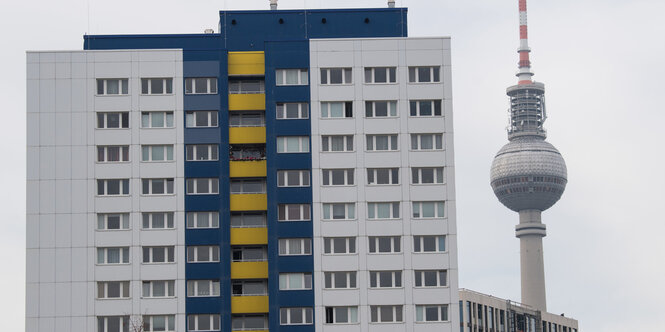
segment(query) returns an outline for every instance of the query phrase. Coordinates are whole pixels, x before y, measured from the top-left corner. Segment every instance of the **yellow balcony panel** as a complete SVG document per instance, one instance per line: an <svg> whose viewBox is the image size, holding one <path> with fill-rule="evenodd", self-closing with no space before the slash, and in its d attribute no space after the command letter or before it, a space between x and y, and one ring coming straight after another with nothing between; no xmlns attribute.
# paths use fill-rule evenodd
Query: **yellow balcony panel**
<svg viewBox="0 0 665 332"><path fill-rule="evenodd" d="M267 177L267 166L266 160L250 160L248 161L230 161L230 177Z"/></svg>
<svg viewBox="0 0 665 332"><path fill-rule="evenodd" d="M229 127L229 144L245 144L266 143L266 127Z"/></svg>
<svg viewBox="0 0 665 332"><path fill-rule="evenodd" d="M230 207L231 211L258 211L267 210L267 194L230 194Z"/></svg>
<svg viewBox="0 0 665 332"><path fill-rule="evenodd" d="M247 245L268 244L267 235L267 228L263 227L259 228L231 228L230 237L231 245Z"/></svg>
<svg viewBox="0 0 665 332"><path fill-rule="evenodd" d="M264 75L265 71L265 57L263 51L251 51L247 52L228 52L228 75L232 76L235 75Z"/></svg>
<svg viewBox="0 0 665 332"><path fill-rule="evenodd" d="M229 110L233 111L248 110L265 110L265 93L257 93L255 94L229 94Z"/></svg>
<svg viewBox="0 0 665 332"><path fill-rule="evenodd" d="M231 279L268 279L268 261L261 261L259 262L231 262Z"/></svg>
<svg viewBox="0 0 665 332"><path fill-rule="evenodd" d="M269 303L268 296L233 296L231 299L231 308L233 314L246 313L265 313L269 312Z"/></svg>

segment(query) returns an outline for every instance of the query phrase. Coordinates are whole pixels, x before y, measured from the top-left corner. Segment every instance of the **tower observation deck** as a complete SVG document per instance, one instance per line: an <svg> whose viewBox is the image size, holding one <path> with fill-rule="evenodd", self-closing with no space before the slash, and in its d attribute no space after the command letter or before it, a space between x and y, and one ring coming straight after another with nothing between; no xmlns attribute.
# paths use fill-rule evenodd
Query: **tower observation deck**
<svg viewBox="0 0 665 332"><path fill-rule="evenodd" d="M491 185L495 194L502 204L519 214L519 223L516 227L516 235L520 240L521 290L522 303L546 312L546 299L542 239L546 234L546 227L541 221L541 212L551 207L559 200L565 189L567 181L567 171L565 161L557 149L546 141L546 132L543 125L547 117L545 105L545 84L533 81L530 63L527 30L526 0L519 0L520 26L519 70L517 74L518 84L507 88L507 94L510 99L510 121L508 129L508 143L501 148L495 157L491 169Z"/></svg>

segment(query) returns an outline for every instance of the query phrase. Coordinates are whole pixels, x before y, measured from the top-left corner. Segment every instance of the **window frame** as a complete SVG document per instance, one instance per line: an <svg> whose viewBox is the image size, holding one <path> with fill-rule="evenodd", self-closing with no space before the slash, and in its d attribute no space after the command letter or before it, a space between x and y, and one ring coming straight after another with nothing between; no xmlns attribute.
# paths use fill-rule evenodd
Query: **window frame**
<svg viewBox="0 0 665 332"><path fill-rule="evenodd" d="M443 137L443 133L411 133L410 136L411 141L410 147L410 151L443 151L444 149ZM430 149L423 148L422 139L426 136L431 136L432 140L432 148ZM416 147L414 148L414 142Z"/></svg>
<svg viewBox="0 0 665 332"><path fill-rule="evenodd" d="M110 163L126 163L130 162L130 145L97 145L97 158L96 162L99 163L109 164ZM109 160L111 154L109 150L113 148L118 148L118 160ZM100 160L100 156L103 157L103 160Z"/></svg>
<svg viewBox="0 0 665 332"><path fill-rule="evenodd" d="M443 253L447 252L447 243L446 235L413 235L413 253ZM428 237L433 237L435 242L435 250L431 251L429 250L425 250L425 244L426 238L430 238ZM443 246L443 249L440 247Z"/></svg>
<svg viewBox="0 0 665 332"><path fill-rule="evenodd" d="M321 209L322 213L321 220L324 221L350 221L357 220L357 211L355 202L331 202L329 203L325 202L321 204ZM344 218L335 218L335 205L344 205ZM328 218L325 216L328 215Z"/></svg>
<svg viewBox="0 0 665 332"><path fill-rule="evenodd" d="M176 298L175 284L175 280L141 280L141 298ZM161 296L155 295L156 283L163 283L164 291L165 295ZM146 289L149 292L146 296ZM147 283L147 289L145 288Z"/></svg>
<svg viewBox="0 0 665 332"><path fill-rule="evenodd" d="M129 211L124 213L97 213L97 222L96 231L125 231L131 229L131 224L130 215ZM118 216L118 228L108 228L109 222L109 217L113 216Z"/></svg>
<svg viewBox="0 0 665 332"><path fill-rule="evenodd" d="M230 226L232 228L263 228L267 227L267 213L264 211L231 211ZM244 224L245 215L258 215L262 216L262 223L258 225L254 224ZM237 221L239 216L241 221L240 225L235 225L234 216L235 218Z"/></svg>
<svg viewBox="0 0 665 332"><path fill-rule="evenodd" d="M400 254L403 252L402 249L401 236L368 236L368 254ZM381 251L382 243L381 244L382 239L388 238L390 242L390 251Z"/></svg>
<svg viewBox="0 0 665 332"><path fill-rule="evenodd" d="M356 237L323 237L323 255L357 255L358 253L357 242ZM344 252L336 252L336 244L335 239L344 239Z"/></svg>
<svg viewBox="0 0 665 332"><path fill-rule="evenodd" d="M367 202L367 220L393 220L400 219L401 212L400 204L402 202L396 201L391 202ZM390 204L390 216L386 218L379 217L378 215L379 209L382 204Z"/></svg>
<svg viewBox="0 0 665 332"><path fill-rule="evenodd" d="M220 228L220 222L219 211L188 211L186 214L186 229L216 229ZM204 227L200 227L199 218L199 214L204 215L202 214L207 214L207 225Z"/></svg>
<svg viewBox="0 0 665 332"><path fill-rule="evenodd" d="M230 80L228 83L228 91L229 95L248 94L265 94L265 81L262 79L242 79L240 80ZM258 90L253 90L249 88L249 84L258 84ZM244 89L243 86L247 86Z"/></svg>
<svg viewBox="0 0 665 332"><path fill-rule="evenodd" d="M324 289L359 289L358 284L357 277L358 271L324 271ZM345 287L337 287L337 279L342 273L344 276Z"/></svg>
<svg viewBox="0 0 665 332"><path fill-rule="evenodd" d="M171 162L175 161L174 147L173 144L146 144L141 146L141 162L153 163L166 162ZM153 159L154 155L153 150L162 148L162 154L165 158L163 160ZM149 158L145 159L146 155Z"/></svg>
<svg viewBox="0 0 665 332"><path fill-rule="evenodd" d="M309 114L309 102L284 102L282 103L276 103L276 120L290 120L305 119L309 119L310 115ZM288 109L288 105L294 105L298 105L298 117L288 117L289 114Z"/></svg>
<svg viewBox="0 0 665 332"><path fill-rule="evenodd" d="M278 187L282 188L293 187L311 187L311 174L310 170L277 170L277 179ZM288 181L292 179L288 176L293 173L297 173L298 181L299 183L295 185L290 184Z"/></svg>
<svg viewBox="0 0 665 332"><path fill-rule="evenodd" d="M409 117L423 117L427 118L436 117L443 117L443 107L441 99L424 99L422 100L409 100ZM430 104L431 115L421 115L421 108L422 104L427 102L431 103Z"/></svg>
<svg viewBox="0 0 665 332"><path fill-rule="evenodd" d="M142 252L141 264L172 264L176 263L175 258L175 246L141 246ZM154 252L160 249L164 251L163 253L164 261L154 261ZM148 261L146 261L146 249L148 256Z"/></svg>
<svg viewBox="0 0 665 332"><path fill-rule="evenodd" d="M311 221L312 219L311 217L312 213L311 208L311 204L307 203L290 203L288 204L278 204L278 222L294 222ZM297 219L290 219L289 212L291 210L287 209L292 205L299 205L300 214L301 218ZM283 214L286 219L281 219ZM284 213L280 213L283 209Z"/></svg>
<svg viewBox="0 0 665 332"><path fill-rule="evenodd" d="M397 84L397 66L379 66L377 67L364 67L364 84ZM385 71L386 78L386 82L376 82L376 74L377 70L381 70L381 69Z"/></svg>
<svg viewBox="0 0 665 332"><path fill-rule="evenodd" d="M266 122L265 115L265 111L233 111L229 113L229 128L256 128L265 127ZM252 123L251 119L259 119L258 123ZM234 119L238 119L237 124L233 123Z"/></svg>
<svg viewBox="0 0 665 332"><path fill-rule="evenodd" d="M175 178L141 178L141 182L142 186L141 195L144 196L162 196L175 195ZM160 181L160 180L164 182L164 191L160 193L155 193L153 188L155 181ZM146 182L148 186L146 189Z"/></svg>
<svg viewBox="0 0 665 332"><path fill-rule="evenodd" d="M207 263L215 263L220 262L220 249L218 245L191 245L186 247L186 262L190 264ZM207 250L207 258L209 259L205 260L198 256Z"/></svg>
<svg viewBox="0 0 665 332"><path fill-rule="evenodd" d="M147 231L156 230L171 230L176 228L175 216L175 212L171 211L156 211L152 212L141 212L141 230L149 230ZM156 215L162 215L163 217L162 222L165 227L154 227L154 220Z"/></svg>
<svg viewBox="0 0 665 332"><path fill-rule="evenodd" d="M219 90L218 77L185 77L184 95L214 95L218 94ZM206 80L206 87L205 92L197 92L197 80Z"/></svg>
<svg viewBox="0 0 665 332"><path fill-rule="evenodd" d="M275 70L275 86L296 86L309 85L309 72L307 68L281 68ZM297 71L298 83L292 84L286 83L287 73L293 71ZM281 78L281 84L280 81L280 76Z"/></svg>
<svg viewBox="0 0 665 332"><path fill-rule="evenodd" d="M185 147L185 155L186 161L191 162L219 161L219 144L186 144ZM199 156L199 150L201 149L207 150L207 159L197 159Z"/></svg>
<svg viewBox="0 0 665 332"><path fill-rule="evenodd" d="M313 317L314 315L312 307L280 307L280 326L289 325L313 325ZM296 313L292 312L295 311L298 310L302 320L302 323L292 322L292 316Z"/></svg>
<svg viewBox="0 0 665 332"><path fill-rule="evenodd" d="M130 190L129 179L97 179L97 195L95 196L102 197L109 197L126 196L130 196L129 188ZM109 181L119 181L118 184L119 194L109 194ZM99 188L101 184L102 188ZM103 192L100 194L100 190Z"/></svg>
<svg viewBox="0 0 665 332"><path fill-rule="evenodd" d="M131 324L131 320L129 315L108 315L106 316L97 316L97 332L128 332ZM109 329L109 319L115 319L115 318L119 319L118 326L121 330L114 331Z"/></svg>
<svg viewBox="0 0 665 332"><path fill-rule="evenodd" d="M131 291L130 281L125 280L121 281L97 281L96 286L97 294L96 299L104 300L113 299L130 299L131 297L130 291ZM114 284L117 283L118 287L119 296L115 297L109 296L109 288L110 284Z"/></svg>
<svg viewBox="0 0 665 332"><path fill-rule="evenodd" d="M327 67L325 68L320 68L320 74L319 85L353 85L353 67ZM331 72L340 70L341 79L341 83L332 83L332 77Z"/></svg>
<svg viewBox="0 0 665 332"><path fill-rule="evenodd" d="M403 276L404 274L402 270L369 270L369 277L368 288L375 289L398 289L404 287ZM390 286L382 286L382 276L390 275Z"/></svg>
<svg viewBox="0 0 665 332"><path fill-rule="evenodd" d="M368 119L377 118L397 118L399 109L397 100L366 100L365 103L365 113L364 117ZM386 103L386 115L377 115L377 103Z"/></svg>
<svg viewBox="0 0 665 332"><path fill-rule="evenodd" d="M448 270L414 270L414 288L441 288L448 287ZM436 273L436 285L427 285L427 280L426 273ZM441 278L443 274L443 279Z"/></svg>
<svg viewBox="0 0 665 332"><path fill-rule="evenodd" d="M307 256L312 255L312 243L311 238L278 238L278 256ZM300 243L298 247L301 249L297 252L291 252L292 248L292 242L299 241Z"/></svg>
<svg viewBox="0 0 665 332"><path fill-rule="evenodd" d="M219 111L215 110L199 110L195 111L185 111L185 128L215 128L219 127ZM207 117L206 126L201 126L197 125L197 114L207 113Z"/></svg>
<svg viewBox="0 0 665 332"><path fill-rule="evenodd" d="M173 88L173 77L145 77L140 79L141 85L141 92L140 94L145 96L150 95L154 96L165 95L174 95ZM163 92L161 93L153 93L153 83L157 83L155 82L160 79L162 87L161 88Z"/></svg>
<svg viewBox="0 0 665 332"><path fill-rule="evenodd" d="M321 153L336 153L355 152L355 139L354 135L321 135ZM343 141L343 150L332 150L335 145L333 143L333 138L341 137Z"/></svg>
<svg viewBox="0 0 665 332"><path fill-rule="evenodd" d="M321 178L322 186L338 187L341 186L355 186L355 168L335 168L333 169L321 169ZM343 184L335 184L333 180L335 180L335 176L334 176L336 172L343 172Z"/></svg>
<svg viewBox="0 0 665 332"><path fill-rule="evenodd" d="M365 152L390 152L399 151L399 134L367 134L365 141ZM377 137L387 136L387 145L388 149L385 150L381 149L377 149ZM371 147L370 144L370 140L371 142Z"/></svg>
<svg viewBox="0 0 665 332"><path fill-rule="evenodd" d="M276 140L277 146L277 153L310 153L310 136L277 136ZM289 139L297 139L299 147L297 151L291 151L287 148L289 148Z"/></svg>
<svg viewBox="0 0 665 332"><path fill-rule="evenodd" d="M229 192L231 195L242 194L265 194L267 191L267 182L265 178L231 178L229 182ZM248 190L252 187L248 188L247 187L252 185L260 185L260 191L256 191ZM237 186L240 185L240 191L236 191L238 189L233 186Z"/></svg>
<svg viewBox="0 0 665 332"><path fill-rule="evenodd" d="M174 111L141 111L141 116L140 129L162 129L175 128L175 122ZM163 113L163 126L153 126L153 115L159 113ZM144 116L147 116L147 120L148 126L145 125L146 122Z"/></svg>
<svg viewBox="0 0 665 332"><path fill-rule="evenodd" d="M353 101L321 101L320 104L320 120L341 119L350 119L354 118L354 112ZM341 104L341 116L334 116L332 106L337 104Z"/></svg>
<svg viewBox="0 0 665 332"><path fill-rule="evenodd" d="M306 272L285 272L283 273L279 273L279 285L278 287L280 291L286 291L311 290L313 286L313 282L312 273ZM299 283L303 286L300 288L296 287L296 285L291 286L292 277L296 276L300 277Z"/></svg>
<svg viewBox="0 0 665 332"><path fill-rule="evenodd" d="M143 327L142 332L174 332L177 330L175 326L175 313L170 315L143 315L142 317ZM165 330L154 330L154 319L157 317L163 317L165 322Z"/></svg>
<svg viewBox="0 0 665 332"><path fill-rule="evenodd" d="M96 125L95 129L110 130L130 129L130 120L128 111L105 111L101 112L96 112ZM109 115L117 113L119 117L118 120L118 127L109 127Z"/></svg>
<svg viewBox="0 0 665 332"><path fill-rule="evenodd" d="M96 247L96 251L97 255L96 260L96 265L126 265L131 264L130 257L131 257L129 245L124 247ZM118 263L109 263L109 250L113 249L118 249ZM100 262L100 258L102 259ZM102 257L99 256L103 255Z"/></svg>
<svg viewBox="0 0 665 332"><path fill-rule="evenodd" d="M433 323L442 322L449 322L449 310L447 304L435 304L433 305L429 304L427 305L416 305L415 316L415 322L420 323L426 323L435 322ZM429 320L427 316L427 308L437 308L437 315L436 320Z"/></svg>
<svg viewBox="0 0 665 332"><path fill-rule="evenodd" d="M425 220L430 219L442 219L446 218L445 211L445 201L412 201L412 212L411 219ZM433 208L434 216L423 216L424 212L423 214L425 204L434 204Z"/></svg>
<svg viewBox="0 0 665 332"><path fill-rule="evenodd" d="M219 195L219 178L186 178L186 195ZM199 181L203 181L207 179L208 185L206 186L210 189L206 192L198 192L198 187Z"/></svg>
<svg viewBox="0 0 665 332"><path fill-rule="evenodd" d="M129 95L129 78L96 78L96 96L124 96ZM118 85L118 93L108 93L108 85L109 81L117 81ZM101 90L102 93L100 93L100 83L102 83Z"/></svg>
<svg viewBox="0 0 665 332"><path fill-rule="evenodd" d="M186 293L186 297L191 297L195 298L200 297L217 297L221 296L220 285L221 285L219 280L209 279L188 279L186 283L186 287L187 289ZM207 283L208 290L207 295L201 295L201 290L199 289L202 283Z"/></svg>
<svg viewBox="0 0 665 332"><path fill-rule="evenodd" d="M412 84L415 83L441 83L441 65L433 65L429 66L408 66L408 83ZM428 74L430 79L426 81L421 79L420 74L420 69L429 68L429 72Z"/></svg>
<svg viewBox="0 0 665 332"><path fill-rule="evenodd" d="M400 185L400 167L391 167L389 168L366 168L367 174L367 186L383 186ZM388 170L388 183L378 183L380 172Z"/></svg>
<svg viewBox="0 0 665 332"><path fill-rule="evenodd" d="M324 309L325 317L324 324L344 325L357 324L359 323L358 314L358 306L325 306ZM347 321L337 321L339 313L339 311L342 311L346 310Z"/></svg>
<svg viewBox="0 0 665 332"><path fill-rule="evenodd" d="M370 305L370 324L381 324L402 323L404 322L403 305ZM387 320L382 320L381 316L382 308L386 308L390 307L392 312L391 315L393 319L389 321Z"/></svg>
<svg viewBox="0 0 665 332"><path fill-rule="evenodd" d="M215 314L209 313L211 314L187 314L187 331L195 332L196 331L220 331L221 329L220 324L221 320L221 316L219 314ZM204 330L199 328L200 319L207 316L208 320L208 324L212 328ZM194 321L192 326L192 318Z"/></svg>
<svg viewBox="0 0 665 332"><path fill-rule="evenodd" d="M439 167L433 166L435 167L412 167L411 178L411 185L440 185L445 184L445 167ZM433 182L423 182L423 171L428 169L432 169L432 174ZM417 181L413 180L417 179Z"/></svg>

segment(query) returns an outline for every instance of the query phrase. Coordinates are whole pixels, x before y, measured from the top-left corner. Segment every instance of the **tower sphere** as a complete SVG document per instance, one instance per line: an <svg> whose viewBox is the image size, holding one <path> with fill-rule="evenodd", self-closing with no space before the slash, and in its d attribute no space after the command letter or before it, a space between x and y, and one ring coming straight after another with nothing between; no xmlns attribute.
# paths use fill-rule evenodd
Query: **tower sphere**
<svg viewBox="0 0 665 332"><path fill-rule="evenodd" d="M556 203L564 192L567 181L567 169L564 159L556 148L541 137L533 136L523 136L515 138L501 148L494 158L491 169L491 185L495 194L502 204L516 212L524 210L537 210L544 211Z"/></svg>

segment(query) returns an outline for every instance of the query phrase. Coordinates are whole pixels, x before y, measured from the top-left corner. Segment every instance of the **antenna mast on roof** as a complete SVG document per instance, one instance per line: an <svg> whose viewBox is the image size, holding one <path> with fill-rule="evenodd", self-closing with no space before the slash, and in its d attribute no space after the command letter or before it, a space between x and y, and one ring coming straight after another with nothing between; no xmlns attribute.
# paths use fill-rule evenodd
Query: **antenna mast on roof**
<svg viewBox="0 0 665 332"><path fill-rule="evenodd" d="M277 0L270 0L270 9L272 10L276 10L277 8Z"/></svg>

